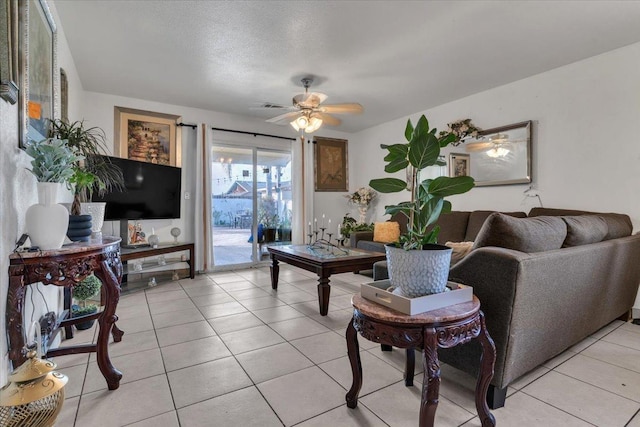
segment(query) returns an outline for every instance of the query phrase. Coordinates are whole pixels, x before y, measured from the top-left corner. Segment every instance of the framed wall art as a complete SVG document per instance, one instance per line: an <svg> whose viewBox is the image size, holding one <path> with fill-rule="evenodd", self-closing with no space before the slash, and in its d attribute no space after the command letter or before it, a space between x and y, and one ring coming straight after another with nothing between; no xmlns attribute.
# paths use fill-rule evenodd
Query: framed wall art
<svg viewBox="0 0 640 427"><path fill-rule="evenodd" d="M58 117L58 101L57 35L55 23L46 0L25 0L17 2L19 6L18 17L18 63L20 92L19 97L19 118L20 130L19 143L22 148L31 141L39 141L48 137L49 121Z"/></svg>
<svg viewBox="0 0 640 427"><path fill-rule="evenodd" d="M454 153L449 154L449 177L467 176L471 176L470 167L470 157L468 154Z"/></svg>
<svg viewBox="0 0 640 427"><path fill-rule="evenodd" d="M475 180L476 186L488 186L531 183L531 120L514 124L481 131L477 139L468 139L464 146L470 158L471 175Z"/></svg>
<svg viewBox="0 0 640 427"><path fill-rule="evenodd" d="M115 137L114 152L116 156L133 160L172 166L181 167L181 139L176 124L181 118L180 116L132 109L115 106L114 133Z"/></svg>
<svg viewBox="0 0 640 427"><path fill-rule="evenodd" d="M347 146L347 140L317 137L313 140L315 149L314 155L315 163L314 167L315 177L315 191L325 191L344 192L348 191L348 169Z"/></svg>
<svg viewBox="0 0 640 427"><path fill-rule="evenodd" d="M18 4L17 0L0 0L0 97L11 104L15 104L18 99L17 70L17 39L18 16L17 12Z"/></svg>

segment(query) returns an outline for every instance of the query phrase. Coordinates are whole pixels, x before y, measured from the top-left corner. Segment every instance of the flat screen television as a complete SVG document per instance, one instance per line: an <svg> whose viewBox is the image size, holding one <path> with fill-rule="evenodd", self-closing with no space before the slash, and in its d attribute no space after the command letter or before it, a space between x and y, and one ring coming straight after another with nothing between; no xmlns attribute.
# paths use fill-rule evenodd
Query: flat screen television
<svg viewBox="0 0 640 427"><path fill-rule="evenodd" d="M181 192L181 168L136 161L115 157L105 156L115 165L121 168L124 178L125 190L108 192L100 196L95 191L91 201L98 202L106 202L105 220L154 219L167 219L180 218Z"/></svg>

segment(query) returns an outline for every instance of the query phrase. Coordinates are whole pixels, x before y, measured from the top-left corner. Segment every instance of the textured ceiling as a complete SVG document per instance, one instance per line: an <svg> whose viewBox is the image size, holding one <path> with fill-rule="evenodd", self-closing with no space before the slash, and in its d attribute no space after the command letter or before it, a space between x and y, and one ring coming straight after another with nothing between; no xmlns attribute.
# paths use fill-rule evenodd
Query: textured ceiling
<svg viewBox="0 0 640 427"><path fill-rule="evenodd" d="M265 102L289 106L292 96L303 91L299 79L309 74L317 77L312 89L330 95L325 103L358 102L366 108L362 115L340 117L345 121L337 130L352 132L416 112L640 41L640 1L371 1L182 1L154 0L100 1L54 0L85 90L268 119L282 112L251 109Z"/></svg>

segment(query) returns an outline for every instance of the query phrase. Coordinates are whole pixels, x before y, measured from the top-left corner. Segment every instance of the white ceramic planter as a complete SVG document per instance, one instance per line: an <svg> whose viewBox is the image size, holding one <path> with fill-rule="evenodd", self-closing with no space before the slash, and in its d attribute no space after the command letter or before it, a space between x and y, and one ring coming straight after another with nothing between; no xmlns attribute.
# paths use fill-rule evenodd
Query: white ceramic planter
<svg viewBox="0 0 640 427"><path fill-rule="evenodd" d="M37 182L37 186L39 203L31 206L27 210L25 219L27 232L29 236L32 246L36 246L43 250L54 249L58 249L62 247L66 234L69 218L68 210L63 206L57 203L57 196L60 183Z"/></svg>
<svg viewBox="0 0 640 427"><path fill-rule="evenodd" d="M392 286L400 289L401 295L412 298L443 292L446 287L448 276L452 249L445 245L428 245L428 249L406 251L391 245L385 245L389 276Z"/></svg>
<svg viewBox="0 0 640 427"><path fill-rule="evenodd" d="M86 214L91 215L92 221L92 232L97 233L101 232L103 225L106 206L106 202L88 202L84 203L81 203L81 214Z"/></svg>

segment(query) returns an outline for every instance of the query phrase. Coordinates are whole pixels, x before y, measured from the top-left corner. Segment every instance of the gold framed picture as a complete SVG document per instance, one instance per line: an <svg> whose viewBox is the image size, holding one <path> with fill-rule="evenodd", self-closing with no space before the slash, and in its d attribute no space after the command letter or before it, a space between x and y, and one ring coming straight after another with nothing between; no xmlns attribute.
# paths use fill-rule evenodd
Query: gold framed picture
<svg viewBox="0 0 640 427"><path fill-rule="evenodd" d="M18 2L18 34L19 112L20 129L19 144L20 148L25 148L30 142L43 140L48 137L49 127L49 122L59 117L57 97L58 99L57 35L56 25L46 0L26 0Z"/></svg>
<svg viewBox="0 0 640 427"><path fill-rule="evenodd" d="M468 154L454 153L449 154L449 177L470 176L470 157Z"/></svg>
<svg viewBox="0 0 640 427"><path fill-rule="evenodd" d="M319 137L315 137L314 142L315 151L314 156L315 161L314 170L316 191L339 192L344 192L348 191L348 161L347 140Z"/></svg>
<svg viewBox="0 0 640 427"><path fill-rule="evenodd" d="M179 167L181 166L181 143L180 132L177 132L177 123L181 118L180 116L132 109L115 106L114 131L115 138L114 151L117 156L133 160Z"/></svg>

